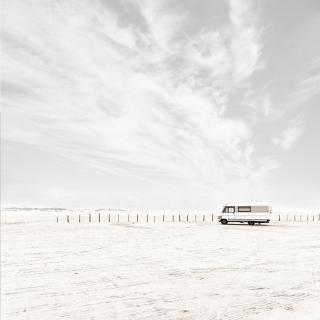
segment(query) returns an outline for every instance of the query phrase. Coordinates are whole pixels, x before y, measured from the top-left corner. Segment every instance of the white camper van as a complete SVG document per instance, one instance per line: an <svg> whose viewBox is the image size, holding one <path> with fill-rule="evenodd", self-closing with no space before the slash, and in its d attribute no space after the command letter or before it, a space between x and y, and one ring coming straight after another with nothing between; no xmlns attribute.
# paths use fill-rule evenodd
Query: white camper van
<svg viewBox="0 0 320 320"><path fill-rule="evenodd" d="M229 222L233 222L248 223L249 225L253 225L256 223L270 223L271 216L272 211L271 206L263 204L264 205L258 204L236 204L228 204L223 207L221 215L218 216L218 221L222 224L226 224Z"/></svg>

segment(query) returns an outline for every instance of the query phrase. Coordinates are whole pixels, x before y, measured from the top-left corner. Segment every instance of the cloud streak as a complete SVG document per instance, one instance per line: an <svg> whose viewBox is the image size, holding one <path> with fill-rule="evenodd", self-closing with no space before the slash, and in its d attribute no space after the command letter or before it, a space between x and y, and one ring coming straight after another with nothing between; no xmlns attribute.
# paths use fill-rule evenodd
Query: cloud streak
<svg viewBox="0 0 320 320"><path fill-rule="evenodd" d="M179 57L189 57L183 62L190 67L184 76L200 81L208 81L208 88L212 90L215 96L224 95L212 86L212 82L230 74L230 53L219 32L208 32L191 46L183 40L174 45L177 29L181 28L184 19L179 14L164 15L159 4L146 3L141 6L141 14L146 22L146 30L140 30L131 25L124 27L119 26L117 14L97 2L92 6L86 3L71 2L62 5L42 3L38 4L13 2L6 4L8 13L5 35L6 62L5 77L12 82L11 89L5 91L8 104L16 105L16 116L35 123L31 130L38 135L37 143L42 143L44 148L49 140L51 146L71 157L78 157L85 149L88 157L98 164L100 158L116 158L120 166L131 168L129 163L153 168L157 172L188 176L192 172L203 171L204 162L213 174L219 157L233 161L242 161L244 151L242 145L246 145L250 134L249 128L239 120L225 119L218 116L216 100L202 88L197 88L190 82L181 81L180 75L175 74L179 67L169 60ZM30 141L30 137L17 129L14 133L8 129L8 139ZM19 109L23 92L28 94L33 108L26 107ZM103 170L111 167L102 161L98 166ZM22 17L22 12L27 12L18 25L13 23ZM208 69L210 74L200 74ZM209 39L211 48L206 48ZM238 64L242 57L237 57Z"/></svg>
<svg viewBox="0 0 320 320"><path fill-rule="evenodd" d="M281 138L275 138L273 143L277 146L281 147L282 149L287 150L291 148L298 140L302 135L304 130L302 121L298 119L293 120L295 121L291 121L291 123L282 133L280 137Z"/></svg>
<svg viewBox="0 0 320 320"><path fill-rule="evenodd" d="M57 2L49 1L4 1L6 13L3 31L4 70L2 90L5 115L4 139L31 144L49 150L99 171L165 183L187 183L202 188L212 187L214 183L223 195L228 195L231 189L244 188L266 176L267 166L271 171L275 166L260 165L263 158L255 157L254 123L245 117L232 115L232 98L238 94L244 95L254 91L252 78L262 67L262 47L259 32L259 16L251 1L229 1L223 23L215 28L199 24L191 30L189 23L192 12L188 11L188 5L170 1L130 1L126 2L80 1ZM299 135L288 129L278 144L288 150ZM266 98L263 102L264 114L270 112L270 101Z"/></svg>

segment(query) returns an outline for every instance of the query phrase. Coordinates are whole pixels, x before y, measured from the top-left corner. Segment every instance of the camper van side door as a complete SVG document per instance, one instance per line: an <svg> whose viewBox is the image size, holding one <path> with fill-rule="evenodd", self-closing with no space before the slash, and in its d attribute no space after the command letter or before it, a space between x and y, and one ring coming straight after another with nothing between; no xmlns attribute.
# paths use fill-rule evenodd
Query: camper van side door
<svg viewBox="0 0 320 320"><path fill-rule="evenodd" d="M232 220L236 218L234 217L235 213L235 207L233 206L228 206L226 209L226 210L228 213L228 220Z"/></svg>

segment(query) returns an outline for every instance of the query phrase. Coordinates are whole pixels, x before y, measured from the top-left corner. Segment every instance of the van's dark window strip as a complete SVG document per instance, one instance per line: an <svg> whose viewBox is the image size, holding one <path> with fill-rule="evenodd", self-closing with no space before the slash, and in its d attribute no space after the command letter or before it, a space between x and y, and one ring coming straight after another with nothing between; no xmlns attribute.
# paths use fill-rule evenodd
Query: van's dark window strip
<svg viewBox="0 0 320 320"><path fill-rule="evenodd" d="M238 207L238 212L251 212L251 207L247 206L241 206L243 207Z"/></svg>

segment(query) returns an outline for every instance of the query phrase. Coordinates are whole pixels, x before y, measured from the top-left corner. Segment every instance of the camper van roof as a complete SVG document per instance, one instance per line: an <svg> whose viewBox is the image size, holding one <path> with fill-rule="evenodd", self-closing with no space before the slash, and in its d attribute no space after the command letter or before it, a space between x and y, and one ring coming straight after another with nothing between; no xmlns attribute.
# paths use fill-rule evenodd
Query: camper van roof
<svg viewBox="0 0 320 320"><path fill-rule="evenodd" d="M266 203L260 202L231 202L228 203L224 205L227 206L266 206L270 207L270 205Z"/></svg>

